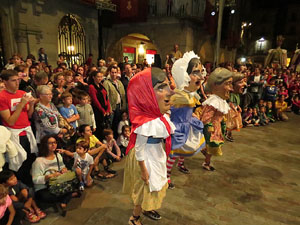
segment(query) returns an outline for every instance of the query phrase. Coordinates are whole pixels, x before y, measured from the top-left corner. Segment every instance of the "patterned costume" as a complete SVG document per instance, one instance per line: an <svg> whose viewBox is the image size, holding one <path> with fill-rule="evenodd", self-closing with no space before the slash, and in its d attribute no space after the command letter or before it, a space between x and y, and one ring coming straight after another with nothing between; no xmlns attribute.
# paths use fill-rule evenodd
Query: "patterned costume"
<svg viewBox="0 0 300 225"><path fill-rule="evenodd" d="M201 114L200 119L204 125L204 132L207 148L207 153L213 155L218 156L222 155L221 147L224 143L224 136L226 129L226 124L224 120L224 116L228 113L230 108L226 101L214 94L209 96L207 100L203 102L203 110Z"/></svg>
<svg viewBox="0 0 300 225"><path fill-rule="evenodd" d="M172 149L170 153L170 157L185 156L192 156L198 152L205 147L205 139L203 133L203 123L198 119L192 116L193 112L193 108L198 104L200 104L199 97L197 93L189 93L186 91L175 90L175 95L173 95L171 99L171 103L173 106L171 109L171 120L176 127L175 133L172 136Z"/></svg>

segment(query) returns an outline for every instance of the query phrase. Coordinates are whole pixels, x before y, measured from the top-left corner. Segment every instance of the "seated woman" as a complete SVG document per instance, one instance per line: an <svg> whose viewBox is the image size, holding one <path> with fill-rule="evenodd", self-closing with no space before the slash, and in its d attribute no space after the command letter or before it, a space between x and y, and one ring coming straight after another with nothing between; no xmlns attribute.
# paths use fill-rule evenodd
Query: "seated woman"
<svg viewBox="0 0 300 225"><path fill-rule="evenodd" d="M52 99L52 93L51 88L46 85L42 85L37 88L37 93L39 97L39 103L36 105L34 114L34 118L36 129L36 137L37 143L40 143L41 137L52 134L58 135L59 137L63 137L63 135L67 133L68 130L64 128L60 128L59 125L59 120L61 116L57 109L51 101Z"/></svg>
<svg viewBox="0 0 300 225"><path fill-rule="evenodd" d="M34 186L36 199L42 202L49 203L56 203L63 217L66 215L66 208L69 201L71 200L72 196L74 197L78 195L78 193L73 193L71 192L61 196L57 196L50 193L46 184L51 178L56 177L68 171L64 164L62 156L58 153L56 153L57 149L57 140L56 135L48 135L42 138L41 143L39 150L39 157L35 161L32 166L32 175ZM61 169L62 170L58 171L58 162Z"/></svg>

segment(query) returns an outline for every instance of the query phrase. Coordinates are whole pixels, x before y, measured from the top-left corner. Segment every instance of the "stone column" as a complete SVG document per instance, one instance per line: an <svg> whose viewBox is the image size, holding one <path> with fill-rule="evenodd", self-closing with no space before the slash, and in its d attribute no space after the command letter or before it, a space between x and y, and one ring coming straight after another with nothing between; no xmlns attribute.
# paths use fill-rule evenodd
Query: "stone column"
<svg viewBox="0 0 300 225"><path fill-rule="evenodd" d="M26 30L23 30L20 29L16 30L16 35L15 33L16 37L17 49L18 52L17 53L21 54L21 55L23 58L23 60L26 56L27 58L28 52L28 41L27 34Z"/></svg>

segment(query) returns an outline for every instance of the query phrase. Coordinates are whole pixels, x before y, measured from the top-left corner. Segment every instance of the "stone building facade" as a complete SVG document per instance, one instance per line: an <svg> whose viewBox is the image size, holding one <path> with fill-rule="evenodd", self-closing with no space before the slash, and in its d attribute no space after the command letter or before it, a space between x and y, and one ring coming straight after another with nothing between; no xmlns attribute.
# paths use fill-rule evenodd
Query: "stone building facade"
<svg viewBox="0 0 300 225"><path fill-rule="evenodd" d="M1 26L1 31L3 55L7 61L14 53L19 53L23 57L25 57L30 53L37 57L39 48L43 47L48 56L49 63L55 66L58 56L58 26L61 20L65 15L70 14L74 15L82 26L85 32L85 43L86 53L98 54L98 17L96 8L82 3L78 0L26 0L1 0L0 10Z"/></svg>

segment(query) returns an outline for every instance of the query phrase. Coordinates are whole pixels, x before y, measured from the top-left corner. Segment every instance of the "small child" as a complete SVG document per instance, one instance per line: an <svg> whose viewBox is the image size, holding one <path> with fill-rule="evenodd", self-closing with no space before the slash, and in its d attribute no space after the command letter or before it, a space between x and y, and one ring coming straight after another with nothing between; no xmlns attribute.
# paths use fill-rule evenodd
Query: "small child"
<svg viewBox="0 0 300 225"><path fill-rule="evenodd" d="M84 92L85 91L80 91L78 94L79 104L76 105L76 108L80 117L80 118L78 121L78 126L85 124L86 124L92 127L94 132L96 128L96 124L94 114L92 107L88 102L89 102L89 97L88 93Z"/></svg>
<svg viewBox="0 0 300 225"><path fill-rule="evenodd" d="M243 124L245 127L248 126L253 126L252 119L253 119L252 116L253 111L252 108L248 108L247 112L244 114L243 119Z"/></svg>
<svg viewBox="0 0 300 225"><path fill-rule="evenodd" d="M107 146L99 141L95 135L93 135L92 130L90 126L86 124L79 126L79 133L81 136L76 142L78 143L82 141L89 143L89 149L88 153L92 156L94 157L94 168L95 172L99 178L105 179L112 178L116 175L116 171L112 170L108 167L107 158L107 154L106 152ZM101 162L104 168L104 172L100 172L98 165L100 161Z"/></svg>
<svg viewBox="0 0 300 225"><path fill-rule="evenodd" d="M258 114L257 109L255 106L253 109L252 118L252 122L254 125L255 126L259 126L260 122L260 119Z"/></svg>
<svg viewBox="0 0 300 225"><path fill-rule="evenodd" d="M68 92L65 92L61 95L61 99L63 103L63 107L59 108L59 111L63 117L65 117L68 122L76 129L77 127L76 121L80 119L80 117L76 108L72 103L72 94Z"/></svg>
<svg viewBox="0 0 300 225"><path fill-rule="evenodd" d="M124 125L128 125L129 126L128 114L125 110L125 112L123 112L121 116L122 120L119 122L118 127L118 134L121 135L122 133L122 128Z"/></svg>
<svg viewBox="0 0 300 225"><path fill-rule="evenodd" d="M28 221L32 223L35 223L46 217L46 215L37 205L33 198L34 194L33 190L27 186L17 179L13 171L7 170L6 171L2 171L0 174L0 183L7 187L9 192L9 195L12 201L14 209L18 212L23 211L26 215Z"/></svg>
<svg viewBox="0 0 300 225"><path fill-rule="evenodd" d="M117 143L120 148L122 157L125 156L126 150L127 147L129 142L130 132L131 131L130 126L126 125L125 124L122 128L122 133L119 137L117 141Z"/></svg>
<svg viewBox="0 0 300 225"><path fill-rule="evenodd" d="M288 120L288 116L285 113L285 112L287 109L287 102L285 102L285 98L284 95L280 95L278 98L278 99L275 104L276 109L277 113L277 119L280 120L284 121Z"/></svg>
<svg viewBox="0 0 300 225"><path fill-rule="evenodd" d="M268 101L267 103L266 114L267 118L268 116L269 121L273 123L274 122L275 122L274 114L273 109L273 105L271 101Z"/></svg>
<svg viewBox="0 0 300 225"><path fill-rule="evenodd" d="M281 86L280 88L279 95L283 95L285 98L286 101L289 97L288 92L288 90L286 90L285 86Z"/></svg>
<svg viewBox="0 0 300 225"><path fill-rule="evenodd" d="M300 106L300 102L299 97L300 96L296 95L292 98L292 106L291 108L294 113L298 115L300 114L300 110L299 112Z"/></svg>
<svg viewBox="0 0 300 225"><path fill-rule="evenodd" d="M62 153L74 158L73 170L75 171L78 178L80 182L79 190L84 192L84 186L90 187L92 185L93 181L91 177L91 173L93 169L94 163L93 157L92 156L88 154L89 148L89 143L88 143L84 141L79 141L81 142L76 143L76 152L71 152L67 150L59 149L60 153Z"/></svg>
<svg viewBox="0 0 300 225"><path fill-rule="evenodd" d="M7 189L4 185L0 184L0 224L12 225L13 224L21 224L19 219L18 221L16 217L15 218L16 213L12 203L12 201L8 194L8 190Z"/></svg>
<svg viewBox="0 0 300 225"><path fill-rule="evenodd" d="M268 117L267 117L265 112L266 110L264 106L260 106L258 114L259 115L260 125L264 126L268 124L269 122L269 121Z"/></svg>
<svg viewBox="0 0 300 225"><path fill-rule="evenodd" d="M113 131L110 129L105 129L104 128L103 133L105 137L105 140L103 140L103 143L107 145L107 148L108 158L114 161L121 161L121 151L119 147L116 142L116 141L113 137Z"/></svg>

